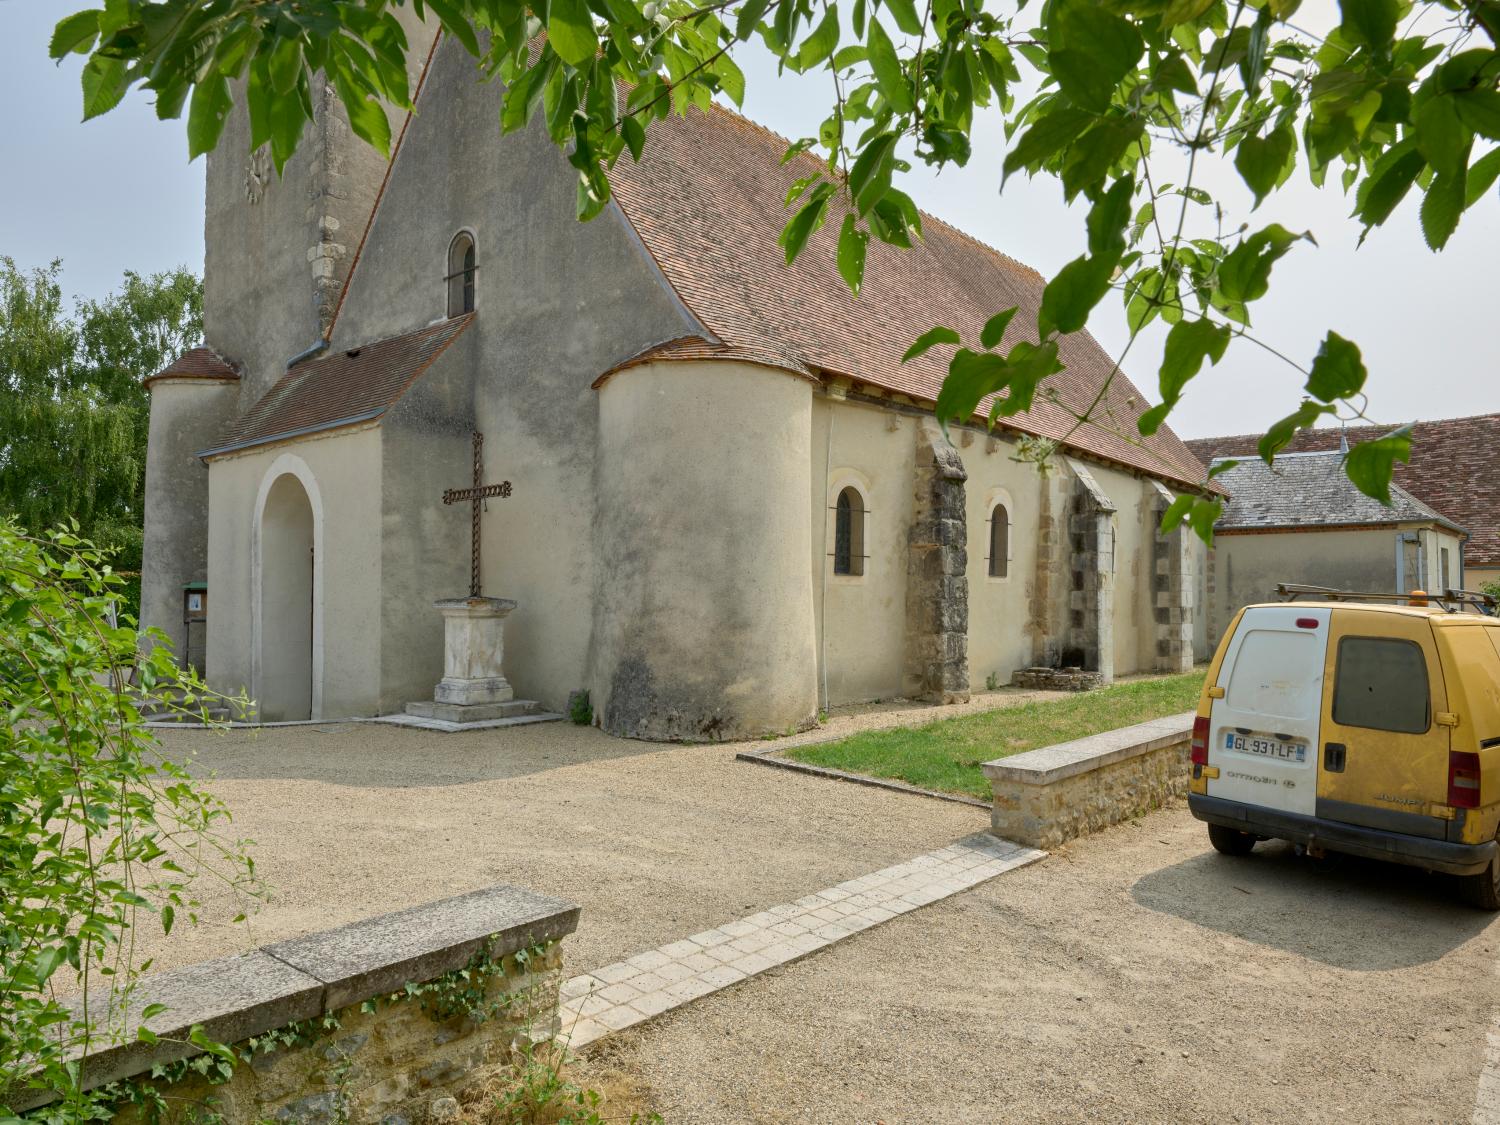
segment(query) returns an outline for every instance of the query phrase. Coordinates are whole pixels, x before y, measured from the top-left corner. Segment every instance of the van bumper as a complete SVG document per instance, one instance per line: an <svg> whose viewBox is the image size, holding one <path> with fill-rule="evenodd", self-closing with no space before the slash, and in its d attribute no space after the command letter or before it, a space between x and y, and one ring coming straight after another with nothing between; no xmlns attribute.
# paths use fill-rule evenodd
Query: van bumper
<svg viewBox="0 0 1500 1125"><path fill-rule="evenodd" d="M1430 869L1456 875L1476 874L1484 871L1497 853L1497 843L1465 844L1424 838L1385 830L1355 825L1192 793L1188 797L1190 811L1197 819L1254 834L1309 845L1316 845L1348 854Z"/></svg>

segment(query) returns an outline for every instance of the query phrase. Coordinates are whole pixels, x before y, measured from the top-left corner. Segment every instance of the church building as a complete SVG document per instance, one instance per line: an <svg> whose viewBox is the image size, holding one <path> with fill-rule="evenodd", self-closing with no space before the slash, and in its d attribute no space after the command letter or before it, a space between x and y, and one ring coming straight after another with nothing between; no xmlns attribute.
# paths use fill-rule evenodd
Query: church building
<svg viewBox="0 0 1500 1125"><path fill-rule="evenodd" d="M1034 323L1043 277L929 215L912 251L871 243L863 291L852 297L835 270L831 222L789 269L777 242L789 183L815 168L811 155L781 165L785 140L722 108L652 124L641 162L623 156L611 174L616 196L595 221L575 221L575 173L539 127L502 137L499 83L484 82L458 42L413 52L420 90L389 163L354 137L330 96L281 178L250 146L240 109L207 164L205 343L153 378L141 618L198 654L214 688L251 695L263 720L378 716L430 699L445 670L444 609L475 593L515 601L504 623L503 670L515 694L557 711L584 689L604 730L632 738L702 740L743 738L808 726L825 706L899 696L951 701L1030 666L1078 666L1103 675L1186 670L1208 643L1200 616L1202 546L1186 531L1160 536L1158 518L1179 491L1203 489L1204 468L1170 431L1127 441L1146 400L1119 374L1102 395L1107 427L1071 425L1102 388L1114 363L1086 332L1064 339L1053 394L991 432L981 418L943 433L933 416L948 349L900 362L915 336L941 322L972 340L994 312L1018 304L1006 346ZM1015 455L1037 438L1060 443L1042 470Z"/></svg>

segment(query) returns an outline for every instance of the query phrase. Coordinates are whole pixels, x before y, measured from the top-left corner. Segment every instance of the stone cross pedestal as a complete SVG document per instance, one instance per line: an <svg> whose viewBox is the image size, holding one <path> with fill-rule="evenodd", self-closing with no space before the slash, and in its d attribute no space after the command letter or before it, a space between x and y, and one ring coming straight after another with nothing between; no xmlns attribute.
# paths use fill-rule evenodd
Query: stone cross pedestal
<svg viewBox="0 0 1500 1125"><path fill-rule="evenodd" d="M408 715L457 723L488 721L536 713L538 707L533 701L515 700L513 690L503 673L503 636L505 619L517 606L516 600L475 596L438 600L434 604L444 617L445 643L444 675L435 688L433 701L407 704Z"/></svg>

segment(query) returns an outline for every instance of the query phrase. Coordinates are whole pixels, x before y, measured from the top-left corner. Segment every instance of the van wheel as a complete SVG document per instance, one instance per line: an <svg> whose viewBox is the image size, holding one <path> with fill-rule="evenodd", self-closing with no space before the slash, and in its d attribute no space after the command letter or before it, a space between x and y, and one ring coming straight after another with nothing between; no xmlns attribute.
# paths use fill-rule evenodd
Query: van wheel
<svg viewBox="0 0 1500 1125"><path fill-rule="evenodd" d="M1477 874L1461 877L1461 883L1465 899L1474 907L1487 911L1500 911L1500 857L1493 859L1485 870Z"/></svg>
<svg viewBox="0 0 1500 1125"><path fill-rule="evenodd" d="M1258 840L1254 835L1221 825L1211 823L1207 825L1210 842L1217 851L1225 855L1240 856L1249 855Z"/></svg>

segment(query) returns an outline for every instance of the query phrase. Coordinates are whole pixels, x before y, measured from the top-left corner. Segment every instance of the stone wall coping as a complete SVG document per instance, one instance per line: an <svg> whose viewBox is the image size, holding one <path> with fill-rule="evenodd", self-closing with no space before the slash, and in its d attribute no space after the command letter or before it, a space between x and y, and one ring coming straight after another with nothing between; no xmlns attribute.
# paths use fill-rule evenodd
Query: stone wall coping
<svg viewBox="0 0 1500 1125"><path fill-rule="evenodd" d="M488 939L493 941L492 953L500 956L539 942L557 940L575 930L581 908L565 901L506 884L376 917L324 932L311 934L266 946L263 951L320 982L325 987L324 1011L333 1011L385 993L398 991L409 981L427 981L465 965Z"/></svg>
<svg viewBox="0 0 1500 1125"><path fill-rule="evenodd" d="M90 1088L145 1072L153 1066L196 1055L201 1051L186 1041L192 1027L198 1024L212 1041L232 1043L402 989L407 982L426 982L467 964L486 941L491 941L490 954L497 957L543 942L558 940L577 929L579 905L514 886L499 885L265 946L261 949L141 977L122 1013L93 1013L115 1040L88 1058L84 1084ZM14 1091L9 1098L13 1109L22 1110L44 1104L55 1096L49 1089ZM138 1041L137 1029L143 1024L161 1038L154 1044ZM167 1010L143 1022L139 1014L152 1004L167 1004Z"/></svg>
<svg viewBox="0 0 1500 1125"><path fill-rule="evenodd" d="M1099 769L1111 764L1144 755L1190 738L1195 712L1184 713L1157 719L983 763L982 770L991 781L1005 781L1033 785L1045 785Z"/></svg>

